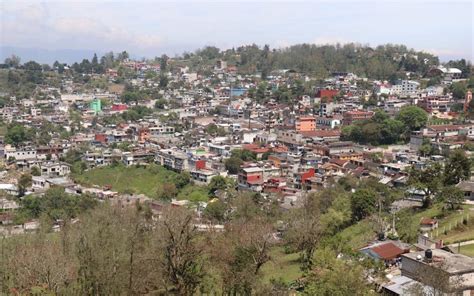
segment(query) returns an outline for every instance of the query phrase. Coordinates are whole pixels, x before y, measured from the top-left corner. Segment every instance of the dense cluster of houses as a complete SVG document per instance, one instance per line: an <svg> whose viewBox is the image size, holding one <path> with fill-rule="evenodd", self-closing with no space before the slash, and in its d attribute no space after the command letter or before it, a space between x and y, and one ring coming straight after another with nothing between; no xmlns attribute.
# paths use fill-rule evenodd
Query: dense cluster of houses
<svg viewBox="0 0 474 296"><path fill-rule="evenodd" d="M234 66L228 66L225 61L219 61L208 76L192 72L187 66L166 74L172 85L180 85L158 91L167 103L153 114L134 121L126 121L116 124L106 124L100 119L126 112L136 105L154 108L157 101L150 99L124 103L119 97L122 90L114 91L102 89L79 91L82 87L66 76L61 83L61 87L37 86L45 96L24 100L11 99L13 103L0 109L0 118L7 123L17 122L27 126L41 128L45 121L61 127L70 135L66 137L50 131L51 140L41 146L26 142L16 146L0 141L0 155L4 160L5 168L21 172L38 168L28 191L40 193L53 186L63 186L69 193L87 192L125 204L134 204L132 199L149 200L144 196L122 198L111 188L86 188L75 183L70 176L73 164L64 161L69 151L81 151L80 160L87 169L121 163L126 166L155 163L177 172L188 171L195 184L208 185L214 176L224 176L235 179L239 190L257 192L265 196L277 196L282 208L287 209L301 206L304 195L330 186L344 176L352 176L357 179L375 177L383 184L394 187L405 186L407 179L407 168L414 166L422 168L430 161L442 161L452 150L464 147L474 140L474 124L429 125L413 133L408 144L379 147L359 144L341 139L341 128L373 117L377 108L394 115L405 105L417 105L433 116L446 119L456 118L457 114L450 109L456 104L468 104L473 97L469 91L465 100L459 101L443 91L442 85L421 89L419 81L401 80L394 84L360 78L351 73L338 72L314 87L311 95L300 95L296 101L284 102L274 98L270 89L293 88L297 79L311 84L311 78L291 71L279 71L265 80L268 86L262 95L270 99L260 101L250 97L251 90L258 88L260 78L253 75L238 75ZM400 260L410 262L402 273L402 277L385 288L394 293L414 277L408 266L425 262L427 254L409 253L406 245L390 241L382 241L363 248L360 252L389 264L398 264ZM122 64L138 74L126 82L140 89L157 89L159 84L146 78L149 71L160 73L160 67L142 62L127 61ZM420 251L436 249L432 258L444 257L448 260L459 260L441 250L442 242L431 242L427 237L420 237ZM235 150L248 152L252 157L243 161L235 174L228 171L226 163ZM443 86L461 77L457 69L440 67L430 71L431 75L441 75ZM17 180L9 174L2 174L0 189L12 195L18 194ZM464 181L457 186L464 192L467 200L474 201L474 182ZM420 155L419 148L427 142L431 145L435 155L426 157ZM120 75L115 69L108 69L104 75L112 82ZM18 207L16 203L1 199L2 209L14 209ZM415 201L423 199L422 192L412 191L406 196ZM375 95L379 98L375 107L364 104ZM435 221L423 221L419 227L434 227ZM1 222L9 222L10 216L3 214Z"/></svg>

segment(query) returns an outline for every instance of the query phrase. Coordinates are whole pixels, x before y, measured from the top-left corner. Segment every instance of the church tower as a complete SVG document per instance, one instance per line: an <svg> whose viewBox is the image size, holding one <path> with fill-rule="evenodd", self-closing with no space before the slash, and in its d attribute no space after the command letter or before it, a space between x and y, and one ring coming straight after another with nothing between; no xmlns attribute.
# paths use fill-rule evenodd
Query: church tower
<svg viewBox="0 0 474 296"><path fill-rule="evenodd" d="M466 93L465 97L464 108L464 112L466 113L469 107L469 105L472 99L472 93L469 89Z"/></svg>

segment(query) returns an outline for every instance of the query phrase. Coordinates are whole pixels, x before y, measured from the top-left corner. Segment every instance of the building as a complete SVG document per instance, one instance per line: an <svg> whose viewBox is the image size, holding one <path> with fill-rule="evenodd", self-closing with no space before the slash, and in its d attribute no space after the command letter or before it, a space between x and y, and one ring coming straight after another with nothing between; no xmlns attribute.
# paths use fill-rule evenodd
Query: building
<svg viewBox="0 0 474 296"><path fill-rule="evenodd" d="M238 182L239 188L246 190L258 191L262 191L262 186L264 182L263 173L263 169L262 169L258 167L249 167L245 168L242 168L238 176Z"/></svg>
<svg viewBox="0 0 474 296"><path fill-rule="evenodd" d="M472 101L472 93L469 89L466 93L465 97L464 108L463 108L465 113L468 109L471 101Z"/></svg>
<svg viewBox="0 0 474 296"><path fill-rule="evenodd" d="M440 112L448 112L451 101L449 97L443 96L427 96L429 97L424 97L418 100L417 105L421 108L425 110L426 112L431 113L435 111Z"/></svg>
<svg viewBox="0 0 474 296"><path fill-rule="evenodd" d="M439 249L429 250L403 254L401 264L402 262L401 274L422 284L430 287L448 295L454 295L471 296L474 289L474 258L469 257L461 254L455 254Z"/></svg>
<svg viewBox="0 0 474 296"><path fill-rule="evenodd" d="M339 92L338 90L330 89L320 89L316 94L316 98L320 98L321 100L321 102L328 103L332 102L334 98Z"/></svg>
<svg viewBox="0 0 474 296"><path fill-rule="evenodd" d="M360 111L356 110L354 111L348 111L344 113L343 112L343 117L342 121L343 125L350 125L357 121L367 120L372 118L374 114L374 112L370 111Z"/></svg>
<svg viewBox="0 0 474 296"><path fill-rule="evenodd" d="M320 116L316 118L316 124L319 128L323 128L332 129L336 128L336 127L341 125L342 121L342 117L339 116L323 117Z"/></svg>
<svg viewBox="0 0 474 296"><path fill-rule="evenodd" d="M439 76L443 78L443 83L446 84L451 84L454 79L460 79L462 75L462 71L460 69L454 68L445 67L440 65L440 66L431 69L428 73L429 76Z"/></svg>
<svg viewBox="0 0 474 296"><path fill-rule="evenodd" d="M316 118L311 116L303 116L296 119L295 126L296 131L312 131L316 130Z"/></svg>
<svg viewBox="0 0 474 296"><path fill-rule="evenodd" d="M410 80L400 80L396 84L392 86L392 93L401 96L406 97L410 96L415 95L417 94L418 88L420 85L418 82Z"/></svg>
<svg viewBox="0 0 474 296"><path fill-rule="evenodd" d="M61 177L66 176L70 174L70 165L66 163L60 162L49 162L45 163L41 163L40 166L41 175L43 176L52 177Z"/></svg>
<svg viewBox="0 0 474 296"><path fill-rule="evenodd" d="M461 181L460 183L456 185L464 194L465 199L470 201L474 201L474 181L468 180L466 181Z"/></svg>

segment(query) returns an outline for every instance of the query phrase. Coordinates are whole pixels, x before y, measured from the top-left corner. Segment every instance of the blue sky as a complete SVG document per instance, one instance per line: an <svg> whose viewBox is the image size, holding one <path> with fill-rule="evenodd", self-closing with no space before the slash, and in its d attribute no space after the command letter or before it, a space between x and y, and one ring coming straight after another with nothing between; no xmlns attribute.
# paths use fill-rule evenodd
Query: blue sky
<svg viewBox="0 0 474 296"><path fill-rule="evenodd" d="M273 47L282 47L298 43L314 43L319 44L356 42L373 45L392 43L402 44L439 55L444 60L452 58L465 58L473 60L473 5L471 1L458 2L448 1L376 1L362 2L348 1L276 2L272 1L258 2L245 1L239 2L227 2L177 1L173 2L151 1L10 1L0 2L0 34L2 46L56 50L60 49L91 50L99 52L127 50L137 56L155 57L165 53L172 55L207 45L213 45L224 48L254 43L261 45L269 44Z"/></svg>

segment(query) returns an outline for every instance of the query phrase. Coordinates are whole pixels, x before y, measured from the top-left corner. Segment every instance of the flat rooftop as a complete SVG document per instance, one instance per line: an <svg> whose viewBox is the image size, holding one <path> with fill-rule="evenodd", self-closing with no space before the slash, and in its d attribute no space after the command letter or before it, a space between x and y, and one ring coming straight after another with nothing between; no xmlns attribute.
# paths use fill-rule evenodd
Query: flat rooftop
<svg viewBox="0 0 474 296"><path fill-rule="evenodd" d="M401 256L417 261L417 256L420 255L423 259L419 261L421 262L435 266L443 266L443 269L452 274L462 274L467 273L474 272L474 258L465 255L459 254L454 254L443 250L437 249L433 249L433 259L431 263L424 261L425 256L425 252L423 251L404 254Z"/></svg>

